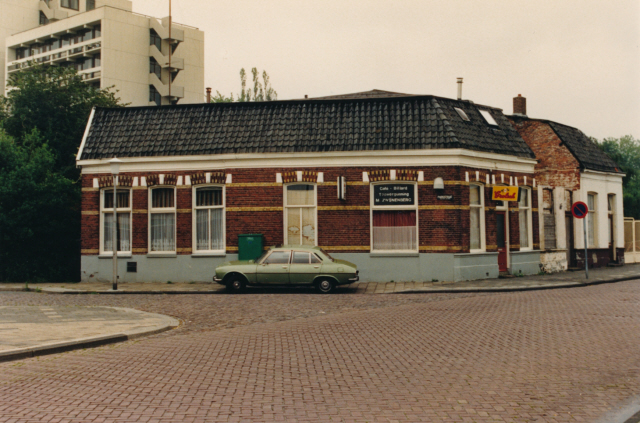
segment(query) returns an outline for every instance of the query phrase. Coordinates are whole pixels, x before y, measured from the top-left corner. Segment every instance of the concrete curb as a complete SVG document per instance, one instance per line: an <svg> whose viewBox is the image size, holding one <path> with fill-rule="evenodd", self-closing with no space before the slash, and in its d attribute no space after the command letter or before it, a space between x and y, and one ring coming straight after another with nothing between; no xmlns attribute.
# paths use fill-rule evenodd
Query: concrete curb
<svg viewBox="0 0 640 423"><path fill-rule="evenodd" d="M572 282L531 286L496 287L458 288L440 288L410 289L399 291L380 293L383 294L403 294L426 293L487 293L528 291L570 288L626 281L640 279L640 275L627 276L619 278L608 279L592 280L581 282ZM52 294L61 294L84 295L96 294L103 295L225 295L229 293L224 289L215 290L187 291L182 290L170 291L151 291L147 290L131 291L95 291L53 288L41 288L41 292ZM24 289L14 288L0 288L0 292L25 292Z"/></svg>
<svg viewBox="0 0 640 423"><path fill-rule="evenodd" d="M22 359L35 357L81 349L92 348L126 341L163 332L180 326L180 320L171 317L152 313L145 313L153 315L161 316L165 322L152 328L140 330L134 330L121 333L76 339L74 340L40 345L24 348L0 351L0 363ZM112 307L116 309L131 311L131 309L126 309L118 307ZM137 312L139 310L132 310Z"/></svg>
<svg viewBox="0 0 640 423"><path fill-rule="evenodd" d="M631 280L640 279L640 275L619 278L602 280L556 284L552 285L529 286L511 287L489 288L465 288L443 289L430 289L408 290L395 292L391 292L388 294L430 293L475 293L508 292L516 292L525 291L544 290L568 288L583 287L587 286L619 282Z"/></svg>

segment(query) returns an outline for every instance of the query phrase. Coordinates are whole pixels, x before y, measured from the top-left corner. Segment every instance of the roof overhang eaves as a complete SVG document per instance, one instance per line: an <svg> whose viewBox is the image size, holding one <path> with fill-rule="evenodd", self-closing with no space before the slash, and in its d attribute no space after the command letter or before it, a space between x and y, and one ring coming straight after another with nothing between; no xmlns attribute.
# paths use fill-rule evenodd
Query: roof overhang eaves
<svg viewBox="0 0 640 423"><path fill-rule="evenodd" d="M538 163L536 159L493 153L488 153L462 149L428 149L426 150L394 150L313 153L258 153L182 156L126 157L117 157L123 161L123 165L149 171L156 168L170 168L174 170L192 170L204 167L213 168L277 168L297 166L302 167L364 167L410 166L414 167L455 166L475 167L491 169L518 169L517 171L525 173L534 173L534 166ZM84 173L108 171L108 158L100 159L78 160L77 165L83 168Z"/></svg>

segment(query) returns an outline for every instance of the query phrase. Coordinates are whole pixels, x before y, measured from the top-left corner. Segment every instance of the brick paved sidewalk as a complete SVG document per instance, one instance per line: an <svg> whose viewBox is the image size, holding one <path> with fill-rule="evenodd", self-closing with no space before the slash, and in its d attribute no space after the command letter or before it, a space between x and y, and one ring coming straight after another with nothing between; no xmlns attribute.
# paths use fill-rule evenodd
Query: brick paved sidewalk
<svg viewBox="0 0 640 423"><path fill-rule="evenodd" d="M559 288L628 280L640 278L640 264L632 264L621 267L609 267L589 270L589 279L586 280L584 271L561 272L549 275L539 275L498 279L487 279L471 281L451 282L441 281L433 282L362 282L338 288L338 292L346 292L362 294L371 294L421 292L475 292L512 291ZM29 284L30 289L56 293L164 293L168 294L189 293L225 293L225 287L215 283L146 283L142 282L132 283L119 283L117 292L112 291L111 283L83 282L79 283L43 283ZM249 293L307 291L306 287L298 288L250 288ZM0 283L0 291L10 291L23 290L25 285L14 283Z"/></svg>

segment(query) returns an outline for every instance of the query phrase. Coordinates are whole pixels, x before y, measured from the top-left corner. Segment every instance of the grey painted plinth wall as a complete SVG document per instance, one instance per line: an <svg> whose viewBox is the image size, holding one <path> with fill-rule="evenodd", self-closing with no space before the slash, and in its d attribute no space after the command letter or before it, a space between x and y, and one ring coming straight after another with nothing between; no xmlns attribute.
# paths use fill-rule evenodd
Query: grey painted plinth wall
<svg viewBox="0 0 640 423"><path fill-rule="evenodd" d="M364 253L332 253L333 257L349 261L357 265L360 272L360 280L364 282L417 281L455 281L498 278L497 253L463 254L443 254L383 255ZM215 267L226 261L237 260L237 254L229 254L223 257L198 257L187 255L180 255L173 257L150 257L142 255L118 259L119 281L124 282L211 282ZM81 256L82 281L91 282L110 282L112 278L112 259L95 256ZM521 271L524 275L539 273L540 268L540 253L536 251L511 253L511 270L515 274ZM127 262L137 262L137 273L127 272Z"/></svg>
<svg viewBox="0 0 640 423"><path fill-rule="evenodd" d="M520 252L511 252L511 262L510 269L512 274L517 275L521 274L526 275L538 274L541 270L541 255L540 251L524 251Z"/></svg>

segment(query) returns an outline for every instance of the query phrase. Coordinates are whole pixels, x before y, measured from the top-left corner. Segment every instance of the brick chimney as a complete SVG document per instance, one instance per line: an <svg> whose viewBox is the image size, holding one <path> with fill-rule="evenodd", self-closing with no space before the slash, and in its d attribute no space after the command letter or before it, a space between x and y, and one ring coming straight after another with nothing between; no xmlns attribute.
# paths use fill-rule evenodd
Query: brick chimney
<svg viewBox="0 0 640 423"><path fill-rule="evenodd" d="M526 98L521 96L521 94L518 94L518 96L513 98L513 114L516 115L521 115L525 116L527 115L526 106Z"/></svg>

